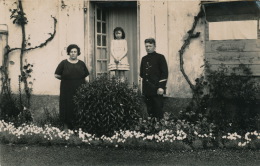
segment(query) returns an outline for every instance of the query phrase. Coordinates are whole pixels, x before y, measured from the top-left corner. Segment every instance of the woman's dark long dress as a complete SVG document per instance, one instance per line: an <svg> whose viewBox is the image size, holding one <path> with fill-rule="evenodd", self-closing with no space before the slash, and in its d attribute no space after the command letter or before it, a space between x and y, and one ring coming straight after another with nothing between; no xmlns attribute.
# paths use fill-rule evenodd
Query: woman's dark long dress
<svg viewBox="0 0 260 166"><path fill-rule="evenodd" d="M61 75L60 92L60 118L63 123L67 124L70 129L72 127L72 123L75 117L74 111L75 107L75 105L73 101L73 97L76 93L76 91L81 85L85 83L85 79L89 74L89 72L84 62L80 60L79 59L77 63L71 63L67 60L63 60L58 66L54 74Z"/></svg>

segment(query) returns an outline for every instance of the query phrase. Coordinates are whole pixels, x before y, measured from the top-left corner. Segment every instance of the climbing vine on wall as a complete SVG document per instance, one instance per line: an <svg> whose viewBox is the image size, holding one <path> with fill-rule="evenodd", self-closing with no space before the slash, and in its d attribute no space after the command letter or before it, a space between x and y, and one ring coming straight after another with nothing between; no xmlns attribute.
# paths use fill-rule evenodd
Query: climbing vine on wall
<svg viewBox="0 0 260 166"><path fill-rule="evenodd" d="M20 95L21 97L21 88L22 88L21 84L23 84L23 88L27 100L25 104L23 102L20 96L20 99L19 106L21 111L26 105L26 107L30 107L30 103L32 88L28 86L33 83L29 82L28 83L28 79L31 75L33 65L32 65L28 63L24 64L25 60L24 59L24 53L34 49L40 48L46 46L54 37L56 33L56 28L57 20L55 17L51 16L53 18L54 24L54 29L52 33L49 33L50 37L43 42L37 46L28 48L26 48L26 34L25 27L27 23L28 25L28 20L25 13L23 9L23 5L22 0L18 0L17 7L16 9L10 9L11 14L10 19L12 19L14 24L20 27L21 27L22 35L22 40L21 47L17 48L11 48L7 45L5 48L4 58L3 65L0 69L2 77L1 79L2 83L1 91L1 95L0 97L4 95L9 96L11 101L11 96L10 81L8 68L9 60L9 56L11 52L18 50L20 51L20 60L19 67L20 71L19 80L19 87Z"/></svg>
<svg viewBox="0 0 260 166"><path fill-rule="evenodd" d="M201 7L200 10L198 14L194 17L194 21L192 27L187 33L188 34L186 39L185 39L183 44L180 50L179 49L180 63L180 70L182 73L184 77L188 83L190 87L192 90L193 92L195 89L195 85L193 85L186 73L183 66L184 66L184 62L183 58L185 50L189 45L192 39L198 38L200 36L200 32L196 32L196 33L194 32L198 22L203 16L203 11Z"/></svg>

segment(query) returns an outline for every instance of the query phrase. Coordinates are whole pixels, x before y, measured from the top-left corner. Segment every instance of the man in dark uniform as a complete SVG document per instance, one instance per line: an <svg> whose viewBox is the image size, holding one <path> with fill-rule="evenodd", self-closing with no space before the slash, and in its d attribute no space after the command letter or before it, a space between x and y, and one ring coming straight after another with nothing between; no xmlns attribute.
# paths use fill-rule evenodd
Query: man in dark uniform
<svg viewBox="0 0 260 166"><path fill-rule="evenodd" d="M145 99L148 114L154 117L161 119L163 116L163 94L165 94L166 90L166 86L168 75L168 70L167 63L165 59L164 55L155 52L156 44L155 39L151 38L145 40L145 47L148 54L142 58L140 69L140 77L142 78L143 92Z"/></svg>

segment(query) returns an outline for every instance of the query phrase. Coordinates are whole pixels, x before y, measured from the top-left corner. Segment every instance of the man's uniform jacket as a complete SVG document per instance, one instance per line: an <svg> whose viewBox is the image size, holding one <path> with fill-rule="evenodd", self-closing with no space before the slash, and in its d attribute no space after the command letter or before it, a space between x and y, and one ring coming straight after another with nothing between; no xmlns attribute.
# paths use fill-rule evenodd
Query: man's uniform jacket
<svg viewBox="0 0 260 166"><path fill-rule="evenodd" d="M143 78L143 94L146 96L152 96L157 95L157 91L159 87L160 88L164 89L164 93L166 90L166 86L168 75L168 68L167 63L165 59L164 55L153 52L154 53L149 53L145 56L142 59L140 69L140 77Z"/></svg>

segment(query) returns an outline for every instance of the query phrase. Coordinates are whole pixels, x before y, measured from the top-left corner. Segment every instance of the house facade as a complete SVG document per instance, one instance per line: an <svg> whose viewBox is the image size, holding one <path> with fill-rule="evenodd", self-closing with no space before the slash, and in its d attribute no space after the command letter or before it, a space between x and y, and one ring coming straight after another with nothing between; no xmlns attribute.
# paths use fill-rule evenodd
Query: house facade
<svg viewBox="0 0 260 166"><path fill-rule="evenodd" d="M260 70L260 51L259 47L260 37L259 18L260 12L260 1L235 1L233 2L209 2L203 3L203 7L206 15L205 19L207 23L205 25L205 59L211 64L213 68L217 68L221 64L225 64L230 69L240 64L244 64L251 68L254 77L259 80Z"/></svg>
<svg viewBox="0 0 260 166"><path fill-rule="evenodd" d="M67 58L66 47L70 44L77 44L81 49L81 55L78 57L85 62L90 72L90 81L97 77L103 73L109 73L107 68L110 55L110 42L113 37L113 29L118 26L122 27L125 31L128 44L128 51L127 55L130 63L130 70L126 74L130 83L136 83L141 89L141 79L139 76L139 69L141 58L146 55L144 44L145 39L151 37L155 38L157 43L156 47L156 51L165 55L168 64L169 74L166 96L173 99L180 99L191 98L192 94L188 83L187 83L180 70L180 63L179 52L187 35L187 32L191 29L194 19L200 10L201 2L193 0L154 0L150 1L146 0L128 1L119 0L111 1L87 0L22 0L24 11L29 22L25 25L26 30L27 48L36 46L44 42L54 30L53 16L57 19L56 36L44 47L26 52L24 59L28 63L33 64L32 82L33 94L38 99L38 103L45 101L46 105L57 105L58 101L59 89L60 81L54 78L54 72L60 61ZM246 59L242 62L248 62L245 51L249 52L250 65L254 65L254 72L256 76L260 74L258 65L260 61L258 43L259 35L259 14L253 13L258 11L257 8L251 13L252 18L248 15L249 10L237 8L241 15L247 15L240 17L252 21L247 25L253 30L252 34L247 34L245 38L229 38L225 37L218 38L218 27L222 27L222 24L214 25L215 21L240 21L234 17L226 16L230 18L221 17L221 13L218 6L214 3L204 2L203 9L207 16L200 20L196 27L195 32L200 32L200 36L192 41L184 54L184 68L186 73L192 82L203 73L204 58L217 65L222 61L234 64L234 59ZM13 23L10 17L10 9L17 9L17 0L0 0L0 63L3 63L3 55L5 46L8 45L12 48L21 47L22 35L21 28ZM11 80L11 87L13 92L18 92L19 58L20 51L16 50L10 54L10 59L9 72ZM254 0L249 6L258 6ZM250 52L252 47L254 47L254 53ZM252 28L251 26L256 24L257 27ZM234 40L240 40L234 44ZM239 50L239 54L233 53ZM237 2L232 2L233 6ZM237 27L233 24L233 28Z"/></svg>

